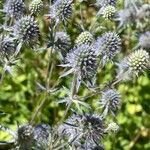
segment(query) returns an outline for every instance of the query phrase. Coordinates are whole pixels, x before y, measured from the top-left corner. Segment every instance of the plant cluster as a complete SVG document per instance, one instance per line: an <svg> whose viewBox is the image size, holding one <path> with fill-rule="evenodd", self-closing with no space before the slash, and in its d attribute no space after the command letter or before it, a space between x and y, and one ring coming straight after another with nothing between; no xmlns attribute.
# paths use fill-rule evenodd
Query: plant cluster
<svg viewBox="0 0 150 150"><path fill-rule="evenodd" d="M54 149L100 150L105 149L103 141L107 135L116 133L119 129L116 117L121 105L123 99L120 92L117 89L117 85L123 82L128 82L128 80L135 80L147 70L150 68L150 58L149 54L150 44L150 27L149 23L150 9L150 3L138 0L124 0L124 9L118 10L117 0L98 0L90 2L87 0L57 0L48 2L40 0L32 0L28 5L25 1L19 0L6 0L1 13L4 15L3 22L0 29L1 33L0 38L0 59L2 70L0 84L2 86L5 75L9 74L13 76L14 71L17 67L22 55L26 49L30 50L39 55L45 54L48 58L47 67L45 78L45 85L37 82L38 88L44 93L44 97L41 101L35 108L35 112L29 121L24 125L19 125L16 132L6 128L1 125L0 128L12 135L13 139L5 145L10 144L11 150L49 150ZM62 117L56 124L52 126L45 124L37 124L35 120L39 113L43 110L45 103L52 103L49 100L50 95L54 95L61 90L65 90L67 95L55 102L61 105L65 104L65 111ZM133 29L138 34L137 43L129 53L124 56L122 50L124 39L123 32L129 28ZM74 40L69 34L69 27L76 11L76 5L80 6L80 24L73 24L80 33ZM88 26L84 20L84 17L82 5L89 4L96 10L95 21ZM113 75L113 79L104 83L100 83L97 79L100 73L103 72L110 62L116 70ZM102 17L104 22L110 22L115 24L114 30L103 32L104 28L99 22ZM59 67L59 76L56 82L50 84L52 76L55 72L57 67ZM88 98L97 99L97 108L94 108L87 100ZM69 87L65 87L61 81L67 77L70 82ZM40 26L40 21L45 25L46 31L44 32ZM81 89L88 92L82 94ZM101 31L98 31L99 27Z"/></svg>

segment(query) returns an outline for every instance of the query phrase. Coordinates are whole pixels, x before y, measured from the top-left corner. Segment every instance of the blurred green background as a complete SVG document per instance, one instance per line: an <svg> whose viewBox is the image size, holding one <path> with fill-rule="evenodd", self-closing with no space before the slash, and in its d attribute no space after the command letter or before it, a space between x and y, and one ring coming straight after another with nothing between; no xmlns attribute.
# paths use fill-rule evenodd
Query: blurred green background
<svg viewBox="0 0 150 150"><path fill-rule="evenodd" d="M46 69L48 60L46 52L36 52L30 49L25 47L22 51L21 58L17 65L14 69L14 75L6 74L4 79L3 84L0 88L0 124L15 130L17 128L17 124L21 125L26 123L30 120L33 113L40 102L44 97L44 92L38 90L36 83L37 81L43 85L45 84ZM136 81L132 81L119 84L117 88L120 92L122 96L122 105L120 110L117 116L118 124L120 125L120 129L118 133L107 136L104 138L103 142L107 150L149 150L150 148L150 73L149 71L144 75L140 76ZM66 77L59 80L59 84L57 87L61 89L54 94L50 94L48 99L43 109L40 113L36 119L36 123L40 123L42 122L50 124L51 126L56 124L62 116L66 107L62 104L57 104L58 101L66 96L66 91L61 87L64 86L69 88L72 77L70 75ZM132 27L128 27L120 33L122 40L122 54L127 55L136 44L138 40L136 36L136 30ZM81 20L79 10L79 3L74 6L74 13L67 28L67 33L71 36L72 42L81 33L81 29L77 28L75 24L81 24ZM97 8L91 5L92 0L82 4L82 11L84 19L84 27L87 31L90 25L95 19L95 15ZM98 75L97 84L99 85L108 81L112 79L115 73L116 69L115 65L109 62L104 69L100 71ZM113 21L105 20L101 18L98 21L99 26L102 26L106 28L98 28L95 32L95 37L99 36L103 33L108 31L112 31L116 30L116 25ZM59 59L59 55L55 53L52 61L54 62L54 69L50 83L51 87L55 84L58 79L59 75L63 72L63 68L58 66L61 62ZM40 25L40 29L43 35L45 35L48 28L46 25L46 22L43 17L38 17L38 22ZM95 110L97 106L96 103L99 97L93 97L87 100ZM4 132L0 131L0 140L7 140L11 138ZM88 91L83 85L80 90L79 95L86 95ZM119 0L117 10L123 8L123 1ZM2 23L3 16L0 12L0 22ZM116 60L123 58L120 54ZM63 26L60 26L59 31L63 30ZM3 3L1 1L1 9Z"/></svg>

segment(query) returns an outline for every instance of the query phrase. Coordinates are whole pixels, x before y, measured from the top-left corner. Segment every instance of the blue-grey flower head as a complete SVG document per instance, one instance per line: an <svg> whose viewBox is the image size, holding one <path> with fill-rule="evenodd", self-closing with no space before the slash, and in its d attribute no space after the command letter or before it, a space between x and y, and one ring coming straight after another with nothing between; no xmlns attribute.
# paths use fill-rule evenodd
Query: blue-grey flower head
<svg viewBox="0 0 150 150"><path fill-rule="evenodd" d="M87 44L91 44L94 40L94 38L92 34L88 31L85 31L83 32L79 35L75 41L76 45Z"/></svg>
<svg viewBox="0 0 150 150"><path fill-rule="evenodd" d="M8 57L14 53L15 51L15 44L14 39L8 36L0 35L0 55L3 57Z"/></svg>
<svg viewBox="0 0 150 150"><path fill-rule="evenodd" d="M95 44L99 46L97 47L101 50L100 51L104 57L102 58L107 58L112 59L116 54L120 52L121 48L121 40L119 36L114 32L108 32L104 34L103 33L102 37L98 38L98 39Z"/></svg>
<svg viewBox="0 0 150 150"><path fill-rule="evenodd" d="M149 49L150 49L150 31L148 31L140 35L139 40L139 44L142 48Z"/></svg>
<svg viewBox="0 0 150 150"><path fill-rule="evenodd" d="M82 79L89 79L93 77L96 73L96 72L98 65L97 54L94 48L91 46L83 44L84 45L80 45L74 48L68 53L66 57L66 61L68 65L69 66L74 69L74 71L78 72L80 75Z"/></svg>
<svg viewBox="0 0 150 150"><path fill-rule="evenodd" d="M103 92L102 91L102 96L99 103L104 110L105 114L103 115L107 115L108 112L110 112L114 115L115 115L118 109L120 104L121 98L120 94L115 90L113 89L109 89L107 90Z"/></svg>
<svg viewBox="0 0 150 150"><path fill-rule="evenodd" d="M65 124L61 126L61 131L63 131L63 134L69 138L69 140L71 140L75 138L74 144L81 143L79 144L83 143L83 145L89 143L99 143L102 138L104 135L105 129L104 129L105 127L103 118L102 118L98 115L82 114L83 115L73 114L65 123Z"/></svg>
<svg viewBox="0 0 150 150"><path fill-rule="evenodd" d="M16 19L20 19L24 14L25 10L25 5L23 1L21 0L6 0L6 2L4 6L4 11L8 16L13 17Z"/></svg>
<svg viewBox="0 0 150 150"><path fill-rule="evenodd" d="M21 42L29 44L37 44L37 43L39 39L40 33L38 25L34 18L35 17L29 16L25 16L23 17L19 20L16 23L14 27L14 31L15 35Z"/></svg>
<svg viewBox="0 0 150 150"><path fill-rule="evenodd" d="M50 126L45 124L38 124L40 125L36 125L34 128L34 138L35 142L34 143L35 145L34 146L38 149L46 149L48 147L49 137L51 130Z"/></svg>
<svg viewBox="0 0 150 150"><path fill-rule="evenodd" d="M96 5L103 7L104 7L108 5L116 6L117 0L96 0Z"/></svg>
<svg viewBox="0 0 150 150"><path fill-rule="evenodd" d="M56 0L56 1L50 8L50 18L55 19L57 22L61 20L61 21L65 21L69 19L72 13L72 6L73 0L62 0L64 1L60 0Z"/></svg>
<svg viewBox="0 0 150 150"><path fill-rule="evenodd" d="M71 46L71 40L69 35L65 32L56 32L55 39L55 49L62 52L62 54L66 55L66 54L70 48Z"/></svg>
<svg viewBox="0 0 150 150"><path fill-rule="evenodd" d="M136 10L134 9L130 10L132 9L124 9L119 11L117 16L118 16L117 20L118 20L120 24L118 25L121 26L126 25L128 23L134 22L136 18Z"/></svg>
<svg viewBox="0 0 150 150"><path fill-rule="evenodd" d="M19 126L17 133L17 145L18 145L20 149L25 150L31 148L31 145L33 141L34 135L34 128L30 125L25 125L20 127Z"/></svg>
<svg viewBox="0 0 150 150"><path fill-rule="evenodd" d="M36 15L42 12L44 7L43 1L41 0L34 0L30 3L29 8L29 9L31 13Z"/></svg>

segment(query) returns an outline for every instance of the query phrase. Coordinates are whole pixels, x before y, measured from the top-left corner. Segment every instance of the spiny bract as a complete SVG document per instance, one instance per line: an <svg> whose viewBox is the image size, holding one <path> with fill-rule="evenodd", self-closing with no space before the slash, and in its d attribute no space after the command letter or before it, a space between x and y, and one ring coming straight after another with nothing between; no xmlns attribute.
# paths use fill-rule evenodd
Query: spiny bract
<svg viewBox="0 0 150 150"><path fill-rule="evenodd" d="M84 114L80 115L76 114L73 114L65 123L65 124L61 126L61 131L63 131L63 134L69 138L70 140L75 138L74 143L78 143L79 141L80 145L82 143L83 145L89 143L94 144L99 143L103 136L105 131L105 127L103 118L100 117L102 116L96 115Z"/></svg>
<svg viewBox="0 0 150 150"><path fill-rule="evenodd" d="M149 49L150 49L150 31L148 31L142 34L141 35L139 39L139 44L142 48Z"/></svg>

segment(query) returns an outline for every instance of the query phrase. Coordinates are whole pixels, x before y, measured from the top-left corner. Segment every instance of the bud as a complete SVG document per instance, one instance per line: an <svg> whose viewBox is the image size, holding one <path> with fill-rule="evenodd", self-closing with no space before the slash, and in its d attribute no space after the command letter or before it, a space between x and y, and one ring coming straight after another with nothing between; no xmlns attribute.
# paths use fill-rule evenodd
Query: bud
<svg viewBox="0 0 150 150"><path fill-rule="evenodd" d="M69 36L70 35L66 35L68 34L64 32L56 32L55 39L55 49L61 52L61 53L65 58L66 54L70 48L71 46L71 40Z"/></svg>
<svg viewBox="0 0 150 150"><path fill-rule="evenodd" d="M102 12L102 14L105 19L112 19L114 16L116 12L116 10L114 6L109 5L105 7L101 10Z"/></svg>
<svg viewBox="0 0 150 150"><path fill-rule="evenodd" d="M113 132L117 132L119 130L119 126L114 122L113 122L109 124L106 130L106 132L113 131Z"/></svg>
<svg viewBox="0 0 150 150"><path fill-rule="evenodd" d="M38 14L42 12L44 7L43 1L41 0L34 0L30 3L29 8L30 12L33 14Z"/></svg>
<svg viewBox="0 0 150 150"><path fill-rule="evenodd" d="M21 0L7 0L4 6L4 11L8 16L13 17L16 19L18 19L22 17L24 13L25 9L25 5L23 1Z"/></svg>
<svg viewBox="0 0 150 150"><path fill-rule="evenodd" d="M115 115L119 107L121 99L120 99L121 97L119 93L115 90L111 89L109 89L107 90L103 92L102 91L102 96L99 103L100 104L103 109L104 107L104 114L105 112L104 116L106 116L108 112L110 112L114 115Z"/></svg>
<svg viewBox="0 0 150 150"><path fill-rule="evenodd" d="M86 44L90 44L94 41L94 37L93 36L90 32L86 31L82 32L77 38L75 42L76 44L77 45Z"/></svg>
<svg viewBox="0 0 150 150"><path fill-rule="evenodd" d="M8 36L1 35L0 38L0 55L3 57L7 57L8 59L10 55L11 56L15 51L15 43L13 39Z"/></svg>
<svg viewBox="0 0 150 150"><path fill-rule="evenodd" d="M21 42L29 44L33 44L37 43L40 35L39 28L37 22L33 19L35 18L30 16L27 16L23 17L19 20L16 22L14 31L17 37L17 38L21 40Z"/></svg>

